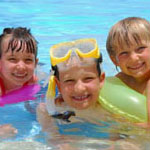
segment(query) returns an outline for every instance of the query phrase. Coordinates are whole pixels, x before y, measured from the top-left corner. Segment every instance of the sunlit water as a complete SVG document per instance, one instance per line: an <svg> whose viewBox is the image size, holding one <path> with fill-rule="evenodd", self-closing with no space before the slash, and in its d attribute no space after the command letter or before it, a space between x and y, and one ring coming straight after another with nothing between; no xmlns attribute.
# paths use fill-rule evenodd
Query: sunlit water
<svg viewBox="0 0 150 150"><path fill-rule="evenodd" d="M126 17L133 16L138 16L150 20L149 14L150 14L150 0L111 0L97 0L93 1L89 0L75 0L77 1L64 0L0 0L0 33L6 27L16 27L21 26L29 28L39 43L38 46L38 56L41 70L48 74L50 69L49 52L50 46L59 42L68 41L80 38L96 38L97 40L104 59L103 65L103 69L106 73L106 75L114 75L116 71L107 54L105 46L107 34L108 34L110 27L118 21ZM48 135L42 132L39 125L36 120L36 115L27 111L24 107L23 103L0 108L0 124L5 123L11 123L18 129L19 133L13 138L5 140L1 140L0 146L0 150L16 150L21 149L25 150L33 149L40 150L57 149L52 141L49 143ZM148 150L150 138L149 137L149 131L125 125L117 125L112 127L110 122L107 129L111 129L112 132L130 135L130 138L121 142L124 148L129 149L134 149L134 147L131 148L132 144L139 145L140 149ZM83 149L95 150L93 149L105 150L111 148L114 144L116 149L122 149L119 142L115 142L103 137L90 136L88 135L87 137L73 136L67 140L71 147L75 147L75 149ZM46 88L43 88L42 93L45 94ZM126 143L127 140L131 141L131 145ZM55 139L61 139L55 135ZM38 99L42 99L40 95ZM59 142L63 144L63 140Z"/></svg>

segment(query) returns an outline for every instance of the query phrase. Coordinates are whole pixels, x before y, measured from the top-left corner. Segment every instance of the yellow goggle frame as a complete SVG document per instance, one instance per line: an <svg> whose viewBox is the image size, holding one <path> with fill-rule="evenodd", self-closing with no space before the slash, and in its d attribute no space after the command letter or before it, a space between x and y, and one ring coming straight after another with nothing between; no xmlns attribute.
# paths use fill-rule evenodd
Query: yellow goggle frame
<svg viewBox="0 0 150 150"><path fill-rule="evenodd" d="M51 65L54 66L69 59L71 56L72 50L73 52L72 48L70 49L68 49L68 51L64 56L60 57L55 57L54 54L55 50L56 50L60 48L61 50L61 47L66 46L66 45L71 47L71 45L74 49L74 50L79 57L86 58L99 58L100 56L99 48L98 47L97 43L95 39L78 39L80 40L76 40L71 42L66 42L58 44L55 45L51 47L50 51ZM77 43L78 44L80 43L92 43L94 48L95 49L93 49L88 52L82 52L81 49L77 48L76 47Z"/></svg>

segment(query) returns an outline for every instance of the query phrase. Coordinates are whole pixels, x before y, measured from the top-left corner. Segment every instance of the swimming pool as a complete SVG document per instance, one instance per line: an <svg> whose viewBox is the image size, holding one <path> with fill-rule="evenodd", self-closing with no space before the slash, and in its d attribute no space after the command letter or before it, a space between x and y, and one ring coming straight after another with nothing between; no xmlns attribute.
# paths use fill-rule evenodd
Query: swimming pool
<svg viewBox="0 0 150 150"><path fill-rule="evenodd" d="M59 42L72 40L80 38L86 38L91 37L97 39L100 49L104 57L103 69L106 73L106 75L112 75L116 73L115 67L112 64L105 50L105 44L107 35L110 28L115 23L119 20L129 16L138 16L143 17L150 20L149 16L150 12L150 0L123 0L112 0L114 1L106 0L97 0L93 1L89 0L78 0L74 1L66 0L26 0L1 0L0 3L0 33L4 27L11 27L24 26L32 29L30 30L35 36L38 42L39 51L38 55L40 64L42 64L41 69L47 73L49 72L50 67L49 54L49 50L50 46L54 44ZM21 141L19 140L27 141L31 141L35 140L43 143L45 135L41 132L38 124L35 118L35 114L31 114L24 109L23 104L15 104L17 105L8 106L0 109L0 117L4 114L6 115L0 122L1 123L13 122L15 126L19 128L20 134L16 137L12 139L15 141ZM15 113L20 115L25 119L20 120L20 117L12 118L8 117L12 114L12 111L16 117ZM86 145L90 145L90 140L86 140ZM102 142L97 141L99 142L98 147L101 143L101 147L104 149ZM23 126L18 126L21 124ZM0 145L0 149L2 148ZM23 127L26 126L26 128Z"/></svg>

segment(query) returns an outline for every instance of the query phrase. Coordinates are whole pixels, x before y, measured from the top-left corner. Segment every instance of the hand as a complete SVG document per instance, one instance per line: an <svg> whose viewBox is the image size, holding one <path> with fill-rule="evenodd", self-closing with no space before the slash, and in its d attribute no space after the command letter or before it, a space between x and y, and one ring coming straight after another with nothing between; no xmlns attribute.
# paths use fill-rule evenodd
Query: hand
<svg viewBox="0 0 150 150"><path fill-rule="evenodd" d="M16 129L13 127L11 126L13 125L7 124L3 125L0 125L0 138L5 139L11 137L12 137L18 133L17 129Z"/></svg>

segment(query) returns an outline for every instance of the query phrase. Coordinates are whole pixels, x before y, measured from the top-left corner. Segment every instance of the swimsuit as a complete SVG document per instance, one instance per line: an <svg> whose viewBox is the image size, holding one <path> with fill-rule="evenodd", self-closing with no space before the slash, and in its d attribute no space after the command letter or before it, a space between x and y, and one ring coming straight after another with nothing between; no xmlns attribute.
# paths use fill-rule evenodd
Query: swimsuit
<svg viewBox="0 0 150 150"><path fill-rule="evenodd" d="M4 96L6 93L6 91L3 80L0 76L0 84L1 92L1 96ZM33 80L37 77L33 76L32 77L28 82L27 80L26 84L25 82L23 86L28 85L30 80Z"/></svg>

